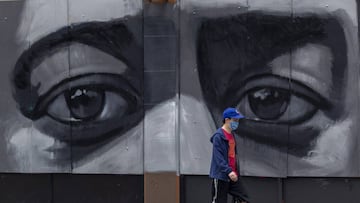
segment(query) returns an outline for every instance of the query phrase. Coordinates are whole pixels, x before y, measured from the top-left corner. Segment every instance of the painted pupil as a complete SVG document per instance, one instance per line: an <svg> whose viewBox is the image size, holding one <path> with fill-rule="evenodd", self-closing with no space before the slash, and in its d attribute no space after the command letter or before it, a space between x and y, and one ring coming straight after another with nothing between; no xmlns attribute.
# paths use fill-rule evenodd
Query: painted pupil
<svg viewBox="0 0 360 203"><path fill-rule="evenodd" d="M272 120L277 119L284 114L288 106L290 97L290 93L288 91L275 88L261 88L263 89L258 89L251 92L250 93L248 97L249 102L251 110L253 111L255 115L259 117L261 119L268 120Z"/></svg>
<svg viewBox="0 0 360 203"><path fill-rule="evenodd" d="M69 90L67 95L66 96L67 104L70 110L72 116L77 119L81 119L83 120L90 119L97 116L98 114L102 112L103 108L104 98L104 92L101 90L96 90L84 88L76 88L78 89Z"/></svg>

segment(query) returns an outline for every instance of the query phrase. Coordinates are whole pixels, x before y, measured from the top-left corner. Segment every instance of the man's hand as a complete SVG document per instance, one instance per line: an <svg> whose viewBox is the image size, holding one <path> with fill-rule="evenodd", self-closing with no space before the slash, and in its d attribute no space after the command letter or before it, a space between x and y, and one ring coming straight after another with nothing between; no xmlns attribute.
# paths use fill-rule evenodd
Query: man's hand
<svg viewBox="0 0 360 203"><path fill-rule="evenodd" d="M236 182L238 179L238 177L234 171L233 171L228 174L228 175L230 179L234 182Z"/></svg>

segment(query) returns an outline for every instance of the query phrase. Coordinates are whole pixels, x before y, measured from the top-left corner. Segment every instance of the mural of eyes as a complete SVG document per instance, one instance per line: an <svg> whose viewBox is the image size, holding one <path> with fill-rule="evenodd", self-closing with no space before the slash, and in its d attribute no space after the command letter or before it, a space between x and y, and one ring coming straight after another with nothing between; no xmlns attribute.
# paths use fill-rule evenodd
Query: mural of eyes
<svg viewBox="0 0 360 203"><path fill-rule="evenodd" d="M243 112L248 119L253 120L271 123L284 124L294 124L302 122L312 117L319 108L319 103L322 99L319 95L309 88L296 81L292 82L290 87L288 79L275 76L267 76L263 78L258 78L247 83L246 90L241 93L240 100L237 107Z"/></svg>
<svg viewBox="0 0 360 203"><path fill-rule="evenodd" d="M134 37L122 20L115 20L107 22L88 22L61 28L54 32L44 36L22 52L15 65L12 75L12 80L14 87L14 97L22 114L33 121L34 127L43 134L65 142L82 145L102 144L106 141L110 141L109 137L122 136L135 127L143 118L143 109L142 74L143 66L141 58L143 52L142 45L138 44ZM138 133L136 127L133 133Z"/></svg>

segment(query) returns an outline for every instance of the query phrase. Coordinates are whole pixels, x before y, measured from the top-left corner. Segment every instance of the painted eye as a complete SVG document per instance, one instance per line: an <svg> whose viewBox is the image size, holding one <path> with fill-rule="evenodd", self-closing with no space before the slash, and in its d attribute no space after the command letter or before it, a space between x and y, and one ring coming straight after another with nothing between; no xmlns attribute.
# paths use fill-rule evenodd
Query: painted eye
<svg viewBox="0 0 360 203"><path fill-rule="evenodd" d="M257 120L267 122L283 123L288 124L301 122L308 119L312 117L317 110L316 106L310 101L309 101L305 95L296 94L290 90L277 87L255 87L245 92L238 105L238 107L245 115L249 119Z"/></svg>
<svg viewBox="0 0 360 203"><path fill-rule="evenodd" d="M121 133L131 128L141 120L142 116L142 102L140 93L122 76L110 74L91 74L64 81L48 93L42 97L37 109L43 116L37 122L37 128L41 130L48 135L53 136L60 140L74 144L92 144L116 134L115 132ZM66 133L70 129L72 133Z"/></svg>
<svg viewBox="0 0 360 203"><path fill-rule="evenodd" d="M52 118L61 122L77 122L96 121L100 121L112 117L112 114L116 112L117 116L122 116L128 111L129 105L125 98L121 94L111 91L107 90L102 87L91 86L87 87L83 86L81 87L77 87L67 90L59 95L49 104L48 109L48 113Z"/></svg>

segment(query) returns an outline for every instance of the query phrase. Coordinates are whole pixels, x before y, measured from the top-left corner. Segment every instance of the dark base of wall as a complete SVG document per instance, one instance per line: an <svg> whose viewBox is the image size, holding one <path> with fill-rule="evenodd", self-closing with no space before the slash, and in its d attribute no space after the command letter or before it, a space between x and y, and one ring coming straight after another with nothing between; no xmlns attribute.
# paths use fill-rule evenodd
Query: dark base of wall
<svg viewBox="0 0 360 203"><path fill-rule="evenodd" d="M192 176L187 175L181 177L181 203L211 203L211 180L206 176ZM242 180L250 196L252 201L251 203L279 203L279 179L271 178L253 178L243 177ZM231 198L229 196L228 201L230 203Z"/></svg>
<svg viewBox="0 0 360 203"><path fill-rule="evenodd" d="M59 174L43 174L39 175L27 174L0 174L0 202L5 203L78 203L82 202L87 203L143 203L143 190L144 186L143 182L144 178L142 175L83 175Z"/></svg>
<svg viewBox="0 0 360 203"><path fill-rule="evenodd" d="M242 179L246 187L251 198L251 203L340 203L360 203L360 178L285 178L287 179L273 178L243 177ZM187 175L185 176L181 176L181 203L211 203L211 180L206 176L197 176Z"/></svg>
<svg viewBox="0 0 360 203"><path fill-rule="evenodd" d="M60 174L0 174L0 202L9 203L77 203L81 202L92 203L144 203L144 176L140 175L82 175ZM243 181L252 199L252 203L350 203L360 203L360 178L291 178L283 179L273 178L243 177ZM180 195L181 203L211 203L210 186L210 180L207 176L187 175L180 176ZM148 187L157 186L149 184ZM156 203L164 203L162 202L153 202Z"/></svg>

